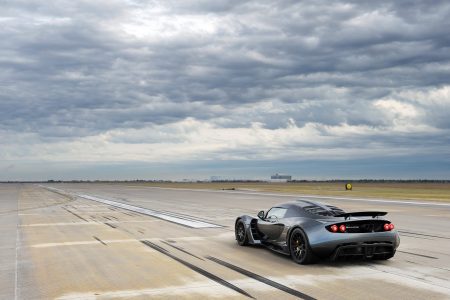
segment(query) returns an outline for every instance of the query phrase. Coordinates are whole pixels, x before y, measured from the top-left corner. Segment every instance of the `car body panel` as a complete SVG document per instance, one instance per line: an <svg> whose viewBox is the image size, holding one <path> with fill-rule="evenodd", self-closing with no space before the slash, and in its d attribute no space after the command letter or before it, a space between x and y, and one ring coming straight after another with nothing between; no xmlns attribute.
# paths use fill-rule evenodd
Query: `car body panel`
<svg viewBox="0 0 450 300"><path fill-rule="evenodd" d="M258 220L257 226L258 230L266 236L267 236L267 240L276 241L280 239L280 237L284 230L285 226L284 224L277 220L267 222L267 221L262 220Z"/></svg>

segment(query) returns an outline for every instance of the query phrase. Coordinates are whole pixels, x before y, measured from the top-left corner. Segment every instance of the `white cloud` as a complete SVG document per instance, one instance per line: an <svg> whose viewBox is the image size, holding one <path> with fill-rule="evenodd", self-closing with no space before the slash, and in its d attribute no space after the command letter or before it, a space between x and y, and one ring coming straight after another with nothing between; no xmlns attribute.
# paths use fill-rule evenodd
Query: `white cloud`
<svg viewBox="0 0 450 300"><path fill-rule="evenodd" d="M449 4L444 2L423 7L421 3L384 2L376 5L370 2L322 1L309 2L233 1L97 1L64 1L53 4L31 1L7 1L0 13L0 69L0 160L78 161L120 161L253 160L319 159L419 154L426 156L440 155L449 144L450 112L450 54L448 50Z"/></svg>

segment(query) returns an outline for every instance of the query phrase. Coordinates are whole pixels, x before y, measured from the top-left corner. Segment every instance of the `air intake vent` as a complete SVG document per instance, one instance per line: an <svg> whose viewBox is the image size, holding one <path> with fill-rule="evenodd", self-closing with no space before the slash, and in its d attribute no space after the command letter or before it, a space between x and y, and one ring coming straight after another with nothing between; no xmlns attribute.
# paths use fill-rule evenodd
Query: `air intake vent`
<svg viewBox="0 0 450 300"><path fill-rule="evenodd" d="M330 210L333 215L337 215L345 213L343 210L334 206L328 205L326 205Z"/></svg>
<svg viewBox="0 0 450 300"><path fill-rule="evenodd" d="M322 216L333 216L333 214L329 211L319 206L306 206L302 208L309 213Z"/></svg>
<svg viewBox="0 0 450 300"><path fill-rule="evenodd" d="M344 211L336 207L327 205L325 206L309 205L311 206L306 206L302 208L309 213L321 216L332 216L330 217L344 213Z"/></svg>

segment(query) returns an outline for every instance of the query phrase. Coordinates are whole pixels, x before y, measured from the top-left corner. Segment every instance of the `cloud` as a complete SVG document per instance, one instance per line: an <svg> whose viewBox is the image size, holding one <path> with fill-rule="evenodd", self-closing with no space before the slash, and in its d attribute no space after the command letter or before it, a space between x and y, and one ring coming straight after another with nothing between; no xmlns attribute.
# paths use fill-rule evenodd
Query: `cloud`
<svg viewBox="0 0 450 300"><path fill-rule="evenodd" d="M435 1L431 4L405 1L316 1L312 2L300 1L182 1L64 1L40 3L25 1L5 1L0 16L0 154L0 160L19 161L28 159L58 162L73 161L129 161L244 160L290 160L296 157L311 159L413 155L445 157L442 150L449 147L450 109L450 40L448 36L450 5L445 1Z"/></svg>

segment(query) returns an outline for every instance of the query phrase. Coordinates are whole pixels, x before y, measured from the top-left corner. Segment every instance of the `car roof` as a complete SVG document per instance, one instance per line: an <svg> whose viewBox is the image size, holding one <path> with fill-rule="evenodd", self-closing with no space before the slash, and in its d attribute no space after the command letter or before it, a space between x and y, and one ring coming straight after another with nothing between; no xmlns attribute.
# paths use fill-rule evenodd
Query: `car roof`
<svg viewBox="0 0 450 300"><path fill-rule="evenodd" d="M293 208L300 208L305 211L317 215L328 216L332 216L340 214L345 213L343 210L337 207L319 202L301 199L299 200L282 203L273 207L288 208L286 209Z"/></svg>
<svg viewBox="0 0 450 300"><path fill-rule="evenodd" d="M273 207L288 208L293 207L293 206L302 208L310 206L321 206L325 205L325 204L315 201L305 200L301 199L299 200L298 200L282 203L276 205Z"/></svg>

